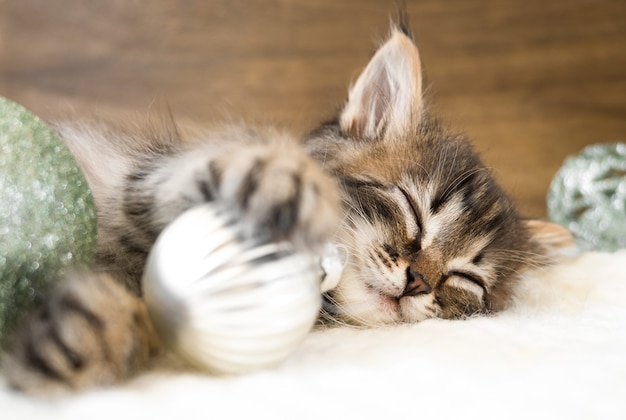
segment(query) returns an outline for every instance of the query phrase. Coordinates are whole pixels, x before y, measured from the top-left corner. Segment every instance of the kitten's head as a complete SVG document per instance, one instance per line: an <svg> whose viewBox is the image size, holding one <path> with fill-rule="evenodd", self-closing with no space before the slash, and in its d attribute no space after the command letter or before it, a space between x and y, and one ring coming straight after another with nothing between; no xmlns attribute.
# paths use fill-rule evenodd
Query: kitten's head
<svg viewBox="0 0 626 420"><path fill-rule="evenodd" d="M336 240L349 248L349 260L338 286L329 294L330 310L347 320L366 325L394 322L412 322L434 317L457 318L504 309L510 301L513 287L520 272L545 260L545 251L541 238L551 238L555 230L539 222L525 222L519 217L511 200L501 189L465 138L449 131L429 116L423 105L419 54L411 38L400 30L394 30L390 38L376 53L350 91L348 101L337 121L325 125L311 134L307 141L311 152L338 181L343 190L346 215ZM566 238L568 233L556 231L556 240Z"/></svg>

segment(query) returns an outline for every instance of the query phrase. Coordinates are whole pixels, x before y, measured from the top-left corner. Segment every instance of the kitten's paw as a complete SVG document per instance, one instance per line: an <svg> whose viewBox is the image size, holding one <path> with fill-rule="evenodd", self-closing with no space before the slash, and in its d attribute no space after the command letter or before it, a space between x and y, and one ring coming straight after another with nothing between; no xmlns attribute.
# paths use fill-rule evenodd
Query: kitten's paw
<svg viewBox="0 0 626 420"><path fill-rule="evenodd" d="M70 277L53 293L45 304L18 327L3 362L3 369L11 386L22 391L35 394L52 394L72 391L95 386L104 386L121 381L146 365L159 351L160 345L144 304L109 275L89 273Z"/></svg>
<svg viewBox="0 0 626 420"><path fill-rule="evenodd" d="M273 240L289 240L301 248L310 249L317 249L334 234L339 221L340 197L336 183L304 151L292 145L253 145L241 150L227 161L223 160L218 163L222 171L220 188L221 198L238 209L254 226L269 234Z"/></svg>

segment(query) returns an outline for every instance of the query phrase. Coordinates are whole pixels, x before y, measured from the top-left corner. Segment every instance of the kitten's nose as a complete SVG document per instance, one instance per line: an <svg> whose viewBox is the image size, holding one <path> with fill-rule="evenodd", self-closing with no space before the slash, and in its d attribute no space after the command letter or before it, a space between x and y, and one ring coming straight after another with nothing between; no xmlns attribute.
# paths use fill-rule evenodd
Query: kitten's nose
<svg viewBox="0 0 626 420"><path fill-rule="evenodd" d="M432 290L431 286L426 281L422 275L422 274L414 270L410 267L407 267L407 283L401 297L408 296L416 296L422 294L430 293Z"/></svg>

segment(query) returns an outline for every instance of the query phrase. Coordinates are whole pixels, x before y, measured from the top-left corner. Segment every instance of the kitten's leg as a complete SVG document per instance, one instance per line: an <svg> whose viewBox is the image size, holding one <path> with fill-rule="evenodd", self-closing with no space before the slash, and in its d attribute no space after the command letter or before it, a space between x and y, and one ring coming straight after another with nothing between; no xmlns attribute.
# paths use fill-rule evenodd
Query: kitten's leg
<svg viewBox="0 0 626 420"><path fill-rule="evenodd" d="M128 377L145 366L158 348L158 341L142 301L140 280L146 256L160 231L182 212L198 204L216 200L230 206L249 223L251 232L264 232L275 240L287 239L306 249L317 249L333 234L337 224L340 201L336 185L310 157L290 139L275 135L264 135L247 130L235 133L224 143L190 147L172 154L152 155L143 161L138 161L128 174L122 191L112 195L104 210L100 207L99 218L106 230L99 231L99 265L119 268L119 280L101 273L69 278L49 299L42 310L25 323L15 337L13 347L5 360L4 368L13 386L29 391L43 391L66 390L113 383Z"/></svg>
<svg viewBox="0 0 626 420"><path fill-rule="evenodd" d="M10 385L25 392L50 394L71 391L89 387L108 385L127 378L137 371L147 366L152 358L160 351L160 342L151 323L144 302L108 274L85 273L71 276L50 294L44 305L18 326L10 344L10 350L3 359L3 369Z"/></svg>
<svg viewBox="0 0 626 420"><path fill-rule="evenodd" d="M268 138L258 134L259 138L225 145L193 148L159 162L149 162L130 176L133 184L127 189L124 211L138 237L134 238L137 244L151 243L159 230L185 210L200 203L216 200L229 206L251 225L251 231L262 231L275 240L286 239L305 249L317 249L335 233L341 206L338 189L335 183L305 151L290 139L278 137Z"/></svg>

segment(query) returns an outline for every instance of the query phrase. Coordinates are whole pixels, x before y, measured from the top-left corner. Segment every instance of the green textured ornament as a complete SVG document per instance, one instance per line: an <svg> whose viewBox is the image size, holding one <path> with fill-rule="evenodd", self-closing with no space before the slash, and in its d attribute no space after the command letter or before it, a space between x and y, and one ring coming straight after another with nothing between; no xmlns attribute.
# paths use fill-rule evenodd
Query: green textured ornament
<svg viewBox="0 0 626 420"><path fill-rule="evenodd" d="M0 97L0 342L3 342L19 317L48 290L50 286L68 270L74 267L83 267L91 265L95 256L96 244L96 215L93 199L87 183L72 154L54 132L37 117L18 104Z"/></svg>
<svg viewBox="0 0 626 420"><path fill-rule="evenodd" d="M551 184L547 199L549 216L553 221L566 227L578 238L581 248L610 251L626 247L626 144L622 143L590 145L579 154L568 158L556 175Z"/></svg>

